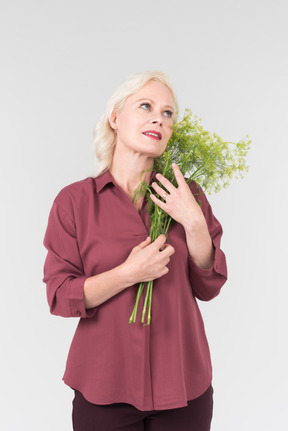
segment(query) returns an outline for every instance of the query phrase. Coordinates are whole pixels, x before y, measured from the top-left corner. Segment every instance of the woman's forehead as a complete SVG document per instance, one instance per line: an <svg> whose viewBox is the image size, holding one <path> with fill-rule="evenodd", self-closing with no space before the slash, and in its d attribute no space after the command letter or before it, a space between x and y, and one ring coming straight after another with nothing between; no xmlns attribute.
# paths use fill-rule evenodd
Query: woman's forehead
<svg viewBox="0 0 288 431"><path fill-rule="evenodd" d="M148 81L144 86L135 93L133 95L129 96L127 100L129 99L132 103L137 100L146 99L157 102L161 101L161 104L173 107L174 106L174 102L172 94L169 88L165 85L158 81Z"/></svg>

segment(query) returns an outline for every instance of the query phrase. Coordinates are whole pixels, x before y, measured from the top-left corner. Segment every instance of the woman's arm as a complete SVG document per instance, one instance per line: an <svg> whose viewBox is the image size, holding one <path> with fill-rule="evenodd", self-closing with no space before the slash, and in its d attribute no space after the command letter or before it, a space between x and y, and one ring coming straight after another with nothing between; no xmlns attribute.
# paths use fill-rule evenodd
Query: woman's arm
<svg viewBox="0 0 288 431"><path fill-rule="evenodd" d="M200 268L204 269L208 269L212 267L214 260L215 256L215 252L212 241L210 236L205 218L203 216L204 221L195 222L193 226L189 227L185 227L186 239L188 250L191 257L195 264Z"/></svg>

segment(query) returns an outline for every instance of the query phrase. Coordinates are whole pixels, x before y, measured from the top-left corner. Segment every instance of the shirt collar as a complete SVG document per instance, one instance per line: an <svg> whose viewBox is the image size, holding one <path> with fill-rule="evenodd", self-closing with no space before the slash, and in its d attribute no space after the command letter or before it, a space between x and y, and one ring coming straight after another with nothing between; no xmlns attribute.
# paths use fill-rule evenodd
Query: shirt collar
<svg viewBox="0 0 288 431"><path fill-rule="evenodd" d="M99 193L107 184L111 183L115 185L116 185L114 180L109 171L105 171L105 172L101 174L95 178L96 188L97 192Z"/></svg>
<svg viewBox="0 0 288 431"><path fill-rule="evenodd" d="M114 184L112 185L116 186L116 184L113 178L108 170L106 171L95 178L96 187L97 193L101 192L101 191L105 186L109 184ZM152 181L156 181L156 173L152 171L151 176L150 185Z"/></svg>

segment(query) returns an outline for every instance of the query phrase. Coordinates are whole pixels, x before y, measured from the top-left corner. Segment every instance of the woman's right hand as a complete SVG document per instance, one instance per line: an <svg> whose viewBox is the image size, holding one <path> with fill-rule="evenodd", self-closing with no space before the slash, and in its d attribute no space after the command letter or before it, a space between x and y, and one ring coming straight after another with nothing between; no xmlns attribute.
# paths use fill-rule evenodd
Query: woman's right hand
<svg viewBox="0 0 288 431"><path fill-rule="evenodd" d="M161 235L152 243L150 237L132 249L127 259L120 265L108 271L87 278L84 283L84 301L86 309L92 308L98 306L125 289L137 283L149 281L159 278L168 273L168 264L170 260L170 256L174 253L174 249L171 245L167 244L165 235Z"/></svg>
<svg viewBox="0 0 288 431"><path fill-rule="evenodd" d="M170 260L170 257L175 251L173 247L167 243L165 235L161 234L154 242L151 242L151 238L149 237L138 245L134 247L126 260L123 264L129 280L129 284L133 285L139 282L147 282L159 278L168 273L169 270L167 266Z"/></svg>

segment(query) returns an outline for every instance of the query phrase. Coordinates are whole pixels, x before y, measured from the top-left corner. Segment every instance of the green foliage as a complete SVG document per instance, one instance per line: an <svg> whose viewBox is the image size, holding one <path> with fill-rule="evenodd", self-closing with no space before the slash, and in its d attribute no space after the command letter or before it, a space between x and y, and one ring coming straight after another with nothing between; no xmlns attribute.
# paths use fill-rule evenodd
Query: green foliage
<svg viewBox="0 0 288 431"><path fill-rule="evenodd" d="M223 141L219 135L204 130L196 116L193 117L191 111L186 109L183 119L174 126L172 135L169 141L166 149L162 156L155 159L154 164L154 170L161 173L175 185L175 180L171 164L176 163L185 177L188 184L193 180L202 187L203 191L209 194L213 192L219 192L222 187L228 187L233 176L241 179L248 170L246 163L246 158L251 142L247 136L242 139L237 143Z"/></svg>
<svg viewBox="0 0 288 431"><path fill-rule="evenodd" d="M155 158L153 171L162 173L173 185L178 186L172 169L172 162L178 165L188 184L193 180L202 188L205 193L219 192L223 188L227 188L230 184L232 178L243 178L248 169L246 162L246 157L251 143L247 135L237 143L223 141L219 135L204 130L196 116L193 116L190 110L186 109L183 119L173 127L173 132L164 153L160 157ZM150 215L150 235L153 241L162 233L167 234L171 221L171 217L153 203L149 196L152 191L148 184L142 180L143 172L141 179L141 183L135 194L135 201L141 195L147 193L148 201L148 211ZM148 306L148 317L147 324L150 324L151 316L151 307L153 282L148 282L144 307L141 320L144 324L147 304ZM130 318L130 323L136 321L137 310L139 299L143 291L145 283L140 283L137 298L133 312ZM162 198L157 195L160 200Z"/></svg>

